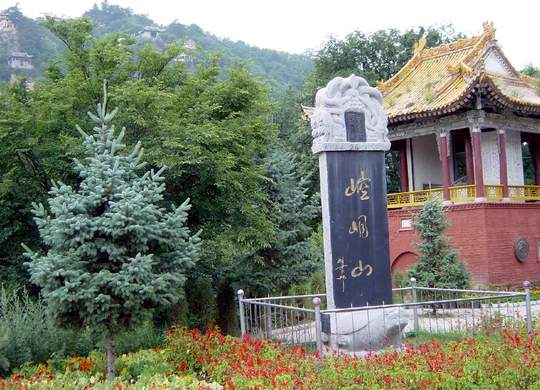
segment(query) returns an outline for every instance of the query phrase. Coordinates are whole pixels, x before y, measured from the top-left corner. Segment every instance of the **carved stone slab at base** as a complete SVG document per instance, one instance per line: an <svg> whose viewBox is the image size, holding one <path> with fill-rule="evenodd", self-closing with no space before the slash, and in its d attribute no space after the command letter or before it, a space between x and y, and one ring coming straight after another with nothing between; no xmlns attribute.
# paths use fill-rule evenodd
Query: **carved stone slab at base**
<svg viewBox="0 0 540 390"><path fill-rule="evenodd" d="M397 349L401 348L401 334L408 322L408 314L403 308L391 308L389 309L378 309L348 312L329 313L323 316L323 323L327 323L323 327L322 339L324 343L329 345L333 350L347 352L375 351L391 347Z"/></svg>

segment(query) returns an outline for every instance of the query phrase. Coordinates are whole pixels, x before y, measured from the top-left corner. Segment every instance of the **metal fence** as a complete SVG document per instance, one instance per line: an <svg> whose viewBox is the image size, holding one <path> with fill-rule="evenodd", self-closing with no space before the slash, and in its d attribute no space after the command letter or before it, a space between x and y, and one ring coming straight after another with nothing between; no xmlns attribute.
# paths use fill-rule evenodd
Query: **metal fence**
<svg viewBox="0 0 540 390"><path fill-rule="evenodd" d="M237 291L242 335L249 334L251 338L279 340L286 345L302 345L322 353L330 349L337 352L349 350L353 343L357 347L362 339L361 349L366 351L377 350L391 345L398 347L406 337L435 335L451 337L459 337L496 329L522 326L525 324L530 332L533 327L533 319L534 311L540 313L540 305L531 304L530 283L524 282L524 292L448 289L417 287L413 278L410 287L393 289L393 304L384 305L331 309L326 307L326 294L256 298L245 298L242 290ZM391 334L395 334L394 339L386 337L381 340L381 335Z"/></svg>

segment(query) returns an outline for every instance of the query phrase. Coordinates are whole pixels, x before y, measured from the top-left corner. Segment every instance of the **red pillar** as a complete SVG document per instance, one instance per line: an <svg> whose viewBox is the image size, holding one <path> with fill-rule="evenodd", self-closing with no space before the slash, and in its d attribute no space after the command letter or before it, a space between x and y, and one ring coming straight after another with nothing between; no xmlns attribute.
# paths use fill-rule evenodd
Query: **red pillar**
<svg viewBox="0 0 540 390"><path fill-rule="evenodd" d="M503 187L503 198L508 198L508 186L507 163L506 151L505 134L505 130L498 130L499 152L500 159L499 163L500 167L500 183Z"/></svg>
<svg viewBox="0 0 540 390"><path fill-rule="evenodd" d="M450 201L450 191L449 193L450 179L448 159L447 133L440 133L439 141L440 145L440 156L442 164L443 197L445 201Z"/></svg>
<svg viewBox="0 0 540 390"><path fill-rule="evenodd" d="M468 130L464 137L465 156L466 162L466 181L467 185L471 185L475 183L474 178L474 173L473 154L472 149L470 132Z"/></svg>
<svg viewBox="0 0 540 390"><path fill-rule="evenodd" d="M409 192L408 179L408 164L407 159L406 144L407 140L399 141L400 165L400 192Z"/></svg>
<svg viewBox="0 0 540 390"><path fill-rule="evenodd" d="M476 198L484 198L484 193L483 170L481 150L481 129L478 127L472 127L472 145L474 161L474 165L476 192Z"/></svg>

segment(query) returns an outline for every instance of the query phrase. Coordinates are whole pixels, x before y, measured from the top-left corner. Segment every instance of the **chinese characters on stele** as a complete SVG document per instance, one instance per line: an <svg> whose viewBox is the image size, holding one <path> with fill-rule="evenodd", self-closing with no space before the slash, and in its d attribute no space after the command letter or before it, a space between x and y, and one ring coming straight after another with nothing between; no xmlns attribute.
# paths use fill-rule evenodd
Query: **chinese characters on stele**
<svg viewBox="0 0 540 390"><path fill-rule="evenodd" d="M347 278L370 277L373 272L373 266L364 262L360 259L355 259L351 265L348 265L344 257L339 257L337 261L338 266L335 268L338 273L337 279L341 284L342 292L345 292L346 282ZM362 168L358 178L350 178L350 182L344 191L346 199L358 196L361 201L370 201L370 196L369 192L370 188L371 178L367 177L364 170ZM348 232L354 239L364 239L369 236L368 223L368 215L360 215L351 222Z"/></svg>

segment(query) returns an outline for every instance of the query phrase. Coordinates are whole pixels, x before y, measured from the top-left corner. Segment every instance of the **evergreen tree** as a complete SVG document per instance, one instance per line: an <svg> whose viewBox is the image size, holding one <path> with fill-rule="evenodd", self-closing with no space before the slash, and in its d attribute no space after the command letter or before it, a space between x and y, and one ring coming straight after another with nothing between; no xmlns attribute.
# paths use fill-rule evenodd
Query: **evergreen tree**
<svg viewBox="0 0 540 390"><path fill-rule="evenodd" d="M425 287L448 288L467 288L469 285L470 277L463 262L458 259L458 253L449 244L449 240L444 233L448 225L443 206L440 200L436 198L432 198L426 202L422 209L414 220L414 227L422 241L417 244L417 248L421 255L416 263L409 269L408 276L416 278L418 285Z"/></svg>
<svg viewBox="0 0 540 390"><path fill-rule="evenodd" d="M143 152L139 142L129 155L117 154L123 147L124 128L117 136L110 123L117 110L108 113L105 84L103 103L98 105L97 115L89 113L90 118L97 124L91 136L78 128L83 137L87 156L84 162L74 161L80 180L78 191L62 183L54 184L49 193L49 211L41 204L35 204L33 211L40 235L48 250L46 254L30 253L29 268L32 282L41 287L49 309L62 326L90 327L103 333L107 359L107 376L110 381L115 377L115 338L119 331L133 326L149 316L154 308L170 306L179 300L188 269L194 265L200 245L198 234L191 237L186 225L188 201L168 212L160 206L165 188L164 179L161 175L163 168L156 172L151 170L143 175L137 174L146 164L141 161Z"/></svg>
<svg viewBox="0 0 540 390"><path fill-rule="evenodd" d="M276 146L271 152L268 158L268 174L270 181L268 191L272 206L273 215L275 222L274 236L269 247L262 252L262 264L255 264L252 270L247 274L251 277L244 286L252 286L254 293L263 294L286 291L290 285L304 282L318 269L322 267L321 258L313 254L311 238L313 234L312 222L318 214L318 194L314 196L309 196L309 177L300 177L297 171L297 165L295 155Z"/></svg>

